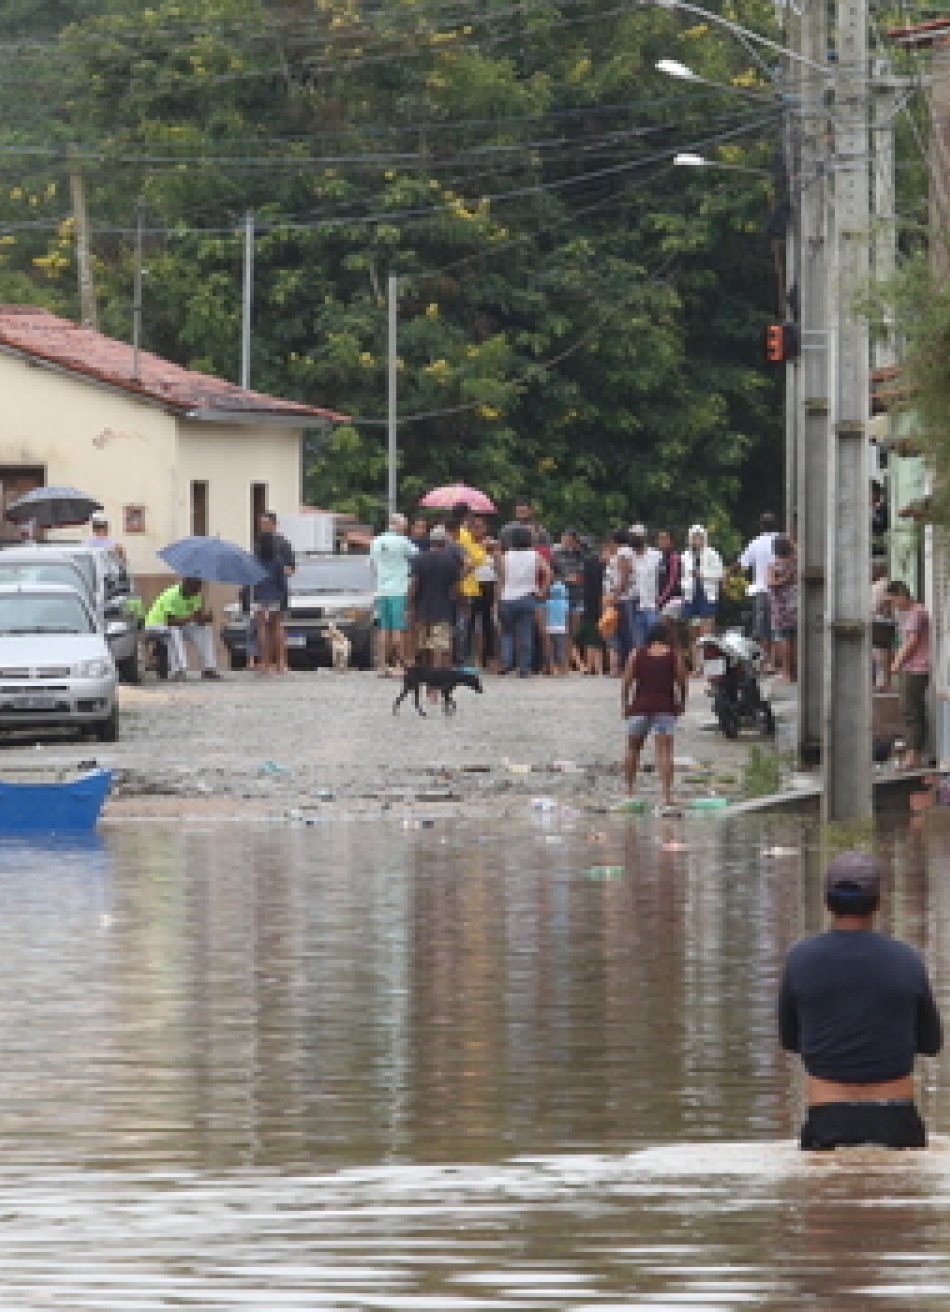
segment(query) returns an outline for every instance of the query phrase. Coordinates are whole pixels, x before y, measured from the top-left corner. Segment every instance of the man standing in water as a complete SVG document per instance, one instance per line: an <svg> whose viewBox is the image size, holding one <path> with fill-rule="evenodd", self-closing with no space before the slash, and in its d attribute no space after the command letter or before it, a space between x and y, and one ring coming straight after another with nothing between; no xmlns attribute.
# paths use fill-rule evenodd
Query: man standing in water
<svg viewBox="0 0 950 1312"><path fill-rule="evenodd" d="M873 925L880 898L880 865L867 853L851 851L836 857L825 874L825 901L833 920L829 932L799 942L787 956L780 988L777 1017L782 1048L800 1054L807 1076L808 1113L799 1137L802 1149L826 1150L841 1146L872 1145L894 1148L918 1148L926 1145L926 1131L914 1101L913 1067L916 1054L935 1055L942 1046L941 1022L922 959L910 946L875 932Z"/></svg>

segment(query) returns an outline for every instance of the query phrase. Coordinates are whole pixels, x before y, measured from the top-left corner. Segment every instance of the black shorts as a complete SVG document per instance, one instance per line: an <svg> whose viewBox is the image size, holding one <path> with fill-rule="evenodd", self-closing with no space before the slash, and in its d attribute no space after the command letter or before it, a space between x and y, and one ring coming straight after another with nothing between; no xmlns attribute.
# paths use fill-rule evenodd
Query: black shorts
<svg viewBox="0 0 950 1312"><path fill-rule="evenodd" d="M926 1129L915 1105L910 1099L893 1101L828 1103L811 1107L801 1128L800 1145L803 1150L829 1150L841 1146L870 1145L896 1149L921 1148L926 1147Z"/></svg>

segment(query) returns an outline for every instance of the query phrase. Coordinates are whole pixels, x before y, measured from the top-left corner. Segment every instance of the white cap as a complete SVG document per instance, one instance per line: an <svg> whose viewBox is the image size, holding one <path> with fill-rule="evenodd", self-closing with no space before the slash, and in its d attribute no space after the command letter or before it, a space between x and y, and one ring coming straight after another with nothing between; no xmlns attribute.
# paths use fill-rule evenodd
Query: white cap
<svg viewBox="0 0 950 1312"><path fill-rule="evenodd" d="M707 534L705 527L701 524L697 523L690 527L689 532L689 536L690 538L696 534L700 534L705 538Z"/></svg>
<svg viewBox="0 0 950 1312"><path fill-rule="evenodd" d="M628 530L630 534L643 537L647 537L647 530L645 524L637 522L631 525Z"/></svg>
<svg viewBox="0 0 950 1312"><path fill-rule="evenodd" d="M94 512L89 519L92 526L108 526L108 517L104 511L99 510Z"/></svg>

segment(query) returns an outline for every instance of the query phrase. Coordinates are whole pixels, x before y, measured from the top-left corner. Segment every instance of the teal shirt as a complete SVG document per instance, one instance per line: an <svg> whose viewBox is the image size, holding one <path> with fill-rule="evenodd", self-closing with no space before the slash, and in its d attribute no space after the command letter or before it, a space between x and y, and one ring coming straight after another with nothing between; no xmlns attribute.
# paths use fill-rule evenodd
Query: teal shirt
<svg viewBox="0 0 950 1312"><path fill-rule="evenodd" d="M406 596L409 588L409 562L417 553L417 547L403 534L387 531L374 538L370 548L370 556L374 566L377 596Z"/></svg>

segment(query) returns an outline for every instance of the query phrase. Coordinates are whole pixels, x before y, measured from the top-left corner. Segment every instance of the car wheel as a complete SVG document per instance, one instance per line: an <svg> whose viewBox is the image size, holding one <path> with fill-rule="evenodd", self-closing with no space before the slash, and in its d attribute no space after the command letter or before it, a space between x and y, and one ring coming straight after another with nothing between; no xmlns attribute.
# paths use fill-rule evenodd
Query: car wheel
<svg viewBox="0 0 950 1312"><path fill-rule="evenodd" d="M230 648L228 653L229 659L229 666L232 671L236 671L245 670L247 663L246 651L240 651Z"/></svg>
<svg viewBox="0 0 950 1312"><path fill-rule="evenodd" d="M124 660L116 664L117 672L120 680L128 684L137 684L141 682L141 665L139 644L136 640L131 655Z"/></svg>
<svg viewBox="0 0 950 1312"><path fill-rule="evenodd" d="M119 724L118 707L114 706L110 715L104 720L97 722L94 727L95 737L102 742L114 742L118 739Z"/></svg>

